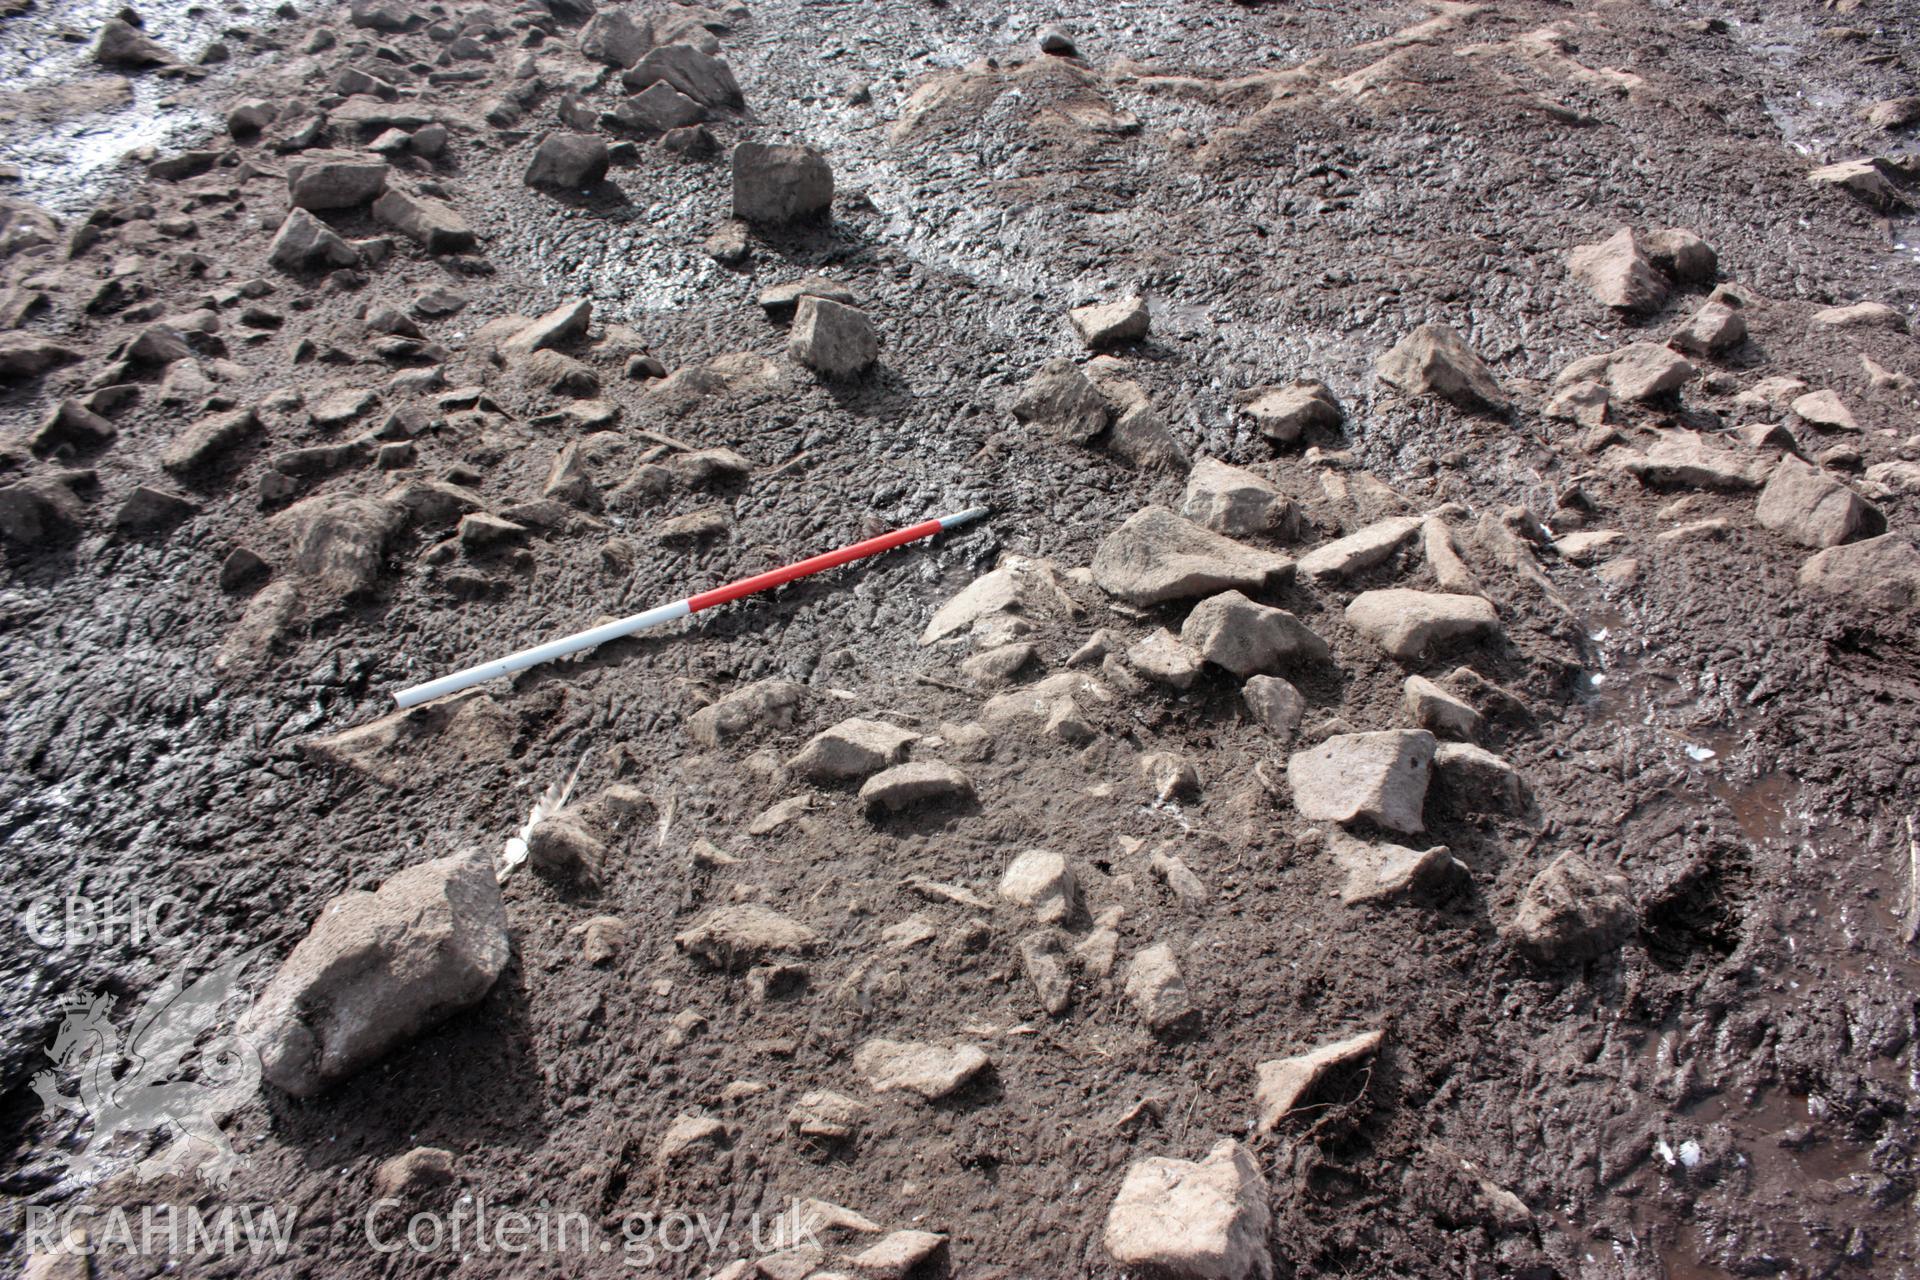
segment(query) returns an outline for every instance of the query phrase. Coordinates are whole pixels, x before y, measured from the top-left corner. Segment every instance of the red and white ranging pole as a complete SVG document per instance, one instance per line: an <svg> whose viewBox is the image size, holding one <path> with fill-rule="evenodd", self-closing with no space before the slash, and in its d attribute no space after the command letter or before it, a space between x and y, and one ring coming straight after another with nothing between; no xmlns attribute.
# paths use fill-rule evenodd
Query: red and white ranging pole
<svg viewBox="0 0 1920 1280"><path fill-rule="evenodd" d="M857 561L983 519L989 514L987 507L978 507L905 527L768 571L615 621L398 691L393 697L400 708L409 708L548 661L572 655L622 637L629 636L709 608L762 592L798 579Z"/></svg>

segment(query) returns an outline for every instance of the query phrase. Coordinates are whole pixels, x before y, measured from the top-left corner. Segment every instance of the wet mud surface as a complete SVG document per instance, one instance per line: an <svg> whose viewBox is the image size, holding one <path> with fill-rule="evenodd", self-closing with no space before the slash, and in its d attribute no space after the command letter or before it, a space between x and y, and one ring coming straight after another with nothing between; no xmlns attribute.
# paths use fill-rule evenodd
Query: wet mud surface
<svg viewBox="0 0 1920 1280"><path fill-rule="evenodd" d="M344 8L274 21L272 43L209 79L137 84L123 141L232 150L236 163L176 184L49 158L31 53L79 12L0 20L8 116L0 149L63 222L60 243L0 264L48 301L22 323L82 358L0 388L0 420L23 442L64 397L84 394L142 325L258 278L278 324L252 328L224 301L212 385L170 404L150 370L107 448L44 459L13 448L6 479L90 468L80 532L9 556L0 588L0 823L12 902L167 900L170 936L46 946L16 929L0 952L4 1226L20 1264L29 1207L213 1201L189 1172L84 1185L65 1172L84 1125L45 1110L30 1084L71 995L127 998L255 947L284 956L331 896L471 845L495 850L576 764L583 795L626 782L648 797L592 887L519 872L504 889L513 959L487 998L316 1100L267 1092L223 1126L249 1163L221 1197L301 1207L285 1256L181 1262L183 1275L710 1274L754 1250L737 1239L654 1259L381 1255L364 1234L375 1165L419 1145L453 1151L463 1196L583 1210L607 1231L640 1210L770 1215L809 1195L947 1237L956 1276L1118 1276L1100 1232L1130 1162L1246 1140L1270 1185L1279 1276L1916 1276L1915 961L1909 924L1920 713L1913 616L1799 589L1804 550L1754 523L1752 494L1648 489L1583 448L1584 428L1543 416L1556 373L1581 356L1665 337L1706 298L1696 287L1637 320L1607 310L1567 271L1566 252L1623 226L1692 228L1746 294L1750 334L1672 404L1628 410L1627 430L1782 420L1733 398L1770 375L1838 390L1862 429L1842 438L1794 427L1809 454L1845 442L1863 466L1918 457L1915 391L1874 384L1859 357L1920 378L1920 340L1900 329L1810 329L1816 310L1868 298L1917 319L1920 239L1911 216L1808 184L1810 167L1863 154L1913 158L1913 135L1868 128L1862 107L1913 92L1920 5L1118 4L1069 10L769 0L719 36L747 109L709 122L721 153L689 159L645 139L592 192L555 196L520 180L572 77L596 115L620 97L574 50L576 21L535 47L541 88L511 129L485 122L522 51L511 26L475 80L413 86L451 125L445 158L408 161L480 234L473 256L432 258L405 240L352 287L278 271L267 248L288 207L282 155L211 132L236 98L331 100L327 81L377 39L423 56L427 38L352 29ZM1469 666L1517 698L1484 740L1524 776L1532 802L1506 814L1436 788L1422 840L1447 845L1471 878L1441 901L1349 908L1318 832L1288 802L1285 745L1247 715L1237 679L1209 670L1189 691L1120 690L1076 746L1010 725L964 763L975 801L873 821L849 790L806 787L783 766L816 731L858 715L949 740L995 694L960 671L967 644L919 645L930 614L1009 552L1073 569L1142 505L1180 505L1184 470L1134 466L1017 423L1007 406L1043 361L1084 355L1066 310L1139 292L1152 309L1150 337L1118 352L1186 452L1253 469L1298 503L1308 529L1290 555L1386 516L1446 505L1505 635L1403 667L1349 625L1342 608L1368 587L1437 587L1416 556L1269 595L1330 641L1335 669L1299 675L1307 725L1399 726L1403 678ZM405 528L361 591L302 602L275 638L233 641L253 605L219 581L233 547L273 552L272 457L368 431L398 409L427 422L397 474L361 462L305 482L297 495L368 496L453 473L497 509L538 499L556 450L582 440L603 489L685 446L734 448L753 465L745 481L636 497L489 553L435 553L450 527ZM987 524L487 688L352 766L316 754L314 741L386 715L397 687L891 527L982 502ZM1010 856L1040 846L1070 859L1094 916L1118 906L1121 955L1172 942L1200 1017L1178 1037L1150 1035L1114 977L1077 979L1072 1010L1050 1018L1021 970L1022 913L993 897ZM619 417L597 429L485 357L481 326L580 297L673 371L751 351L772 371L695 399L622 377L625 350L580 348ZM1639 926L1620 949L1578 964L1528 964L1499 934L1540 868L1570 850L1628 877ZM702 248L730 211L726 148L742 140L808 142L832 161L838 190L829 224L754 233L747 262L723 266ZM689 962L671 940L706 910L761 901L826 935L800 991L777 997ZM795 364L758 291L808 273L844 283L882 334L881 362L857 381L823 382ZM1423 322L1453 325L1518 401L1507 419L1401 394L1374 376L1378 355ZM1252 1132L1255 1065L1372 1027L1388 1031L1381 1053L1270 1133ZM852 1059L872 1037L982 1044L992 1071L937 1104L868 1093ZM1634 574L1543 553L1523 571L1465 533L1519 504L1552 524L1573 489ZM1059 672L1097 627L1137 641L1185 608L1131 609L1066 576L1072 607L1035 615L1028 680ZM690 738L686 718L715 697L774 676L806 687L798 720L715 750ZM1239 391L1320 378L1345 406L1344 430L1276 447L1236 408ZM263 429L218 466L174 482L157 459L210 400L259 409ZM418 322L445 358L382 359L361 317L440 287L464 296L458 312ZM872 1104L855 1141L820 1147L788 1132L788 1111L819 1088ZM160 533L116 531L111 514L142 483L182 492L197 511ZM722 1119L723 1150L664 1167L654 1153L679 1115ZM1163 802L1140 780L1139 757L1160 750L1196 766L1198 793ZM319 428L303 409L355 387L379 397L355 425ZM1175 849L1209 891L1188 903L1149 870L1154 850ZM656 539L666 521L718 507L724 530L690 545ZM606 964L582 959L584 925L621 917L628 940ZM1081 62L1043 58L1033 33L1054 20L1075 28ZM97 243L69 257L66 238L95 202L114 211ZM325 215L348 240L391 234L360 208ZM806 793L812 806L765 835L748 829L771 805ZM967 886L990 910L922 898L916 879ZM1920 522L1920 495L1875 496L1895 531ZM160 1275L161 1264L103 1251L95 1275ZM87 303L114 276L150 314ZM932 940L897 949L882 932L918 913ZM465 416L439 397L479 384L494 408ZM1490 1204L1478 1178L1518 1196L1524 1217ZM346 47L296 53L323 22ZM93 72L68 57L49 78L81 85ZM203 25L151 31L192 50ZM701 839L741 861L701 866ZM444 365L438 388L394 379Z"/></svg>

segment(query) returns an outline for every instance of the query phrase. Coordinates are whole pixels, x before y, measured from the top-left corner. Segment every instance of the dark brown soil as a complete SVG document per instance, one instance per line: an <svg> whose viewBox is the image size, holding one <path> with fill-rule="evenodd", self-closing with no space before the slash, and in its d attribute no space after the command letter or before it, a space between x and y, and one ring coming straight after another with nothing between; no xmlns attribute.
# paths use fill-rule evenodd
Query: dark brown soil
<svg viewBox="0 0 1920 1280"><path fill-rule="evenodd" d="M1751 336L1665 409L1628 411L1622 430L1767 421L1733 394L1776 374L1838 390L1858 419L1861 465L1916 456L1915 393L1870 386L1859 357L1920 377L1920 345L1905 331L1808 329L1814 310L1867 298L1916 314L1920 229L1805 177L1824 161L1915 152L1854 113L1913 90L1920 5L1152 3L1071 13L1085 65L1040 62L1031 15L996 6L764 2L721 38L749 112L713 123L721 154L692 161L644 140L592 195L559 199L520 182L578 59L570 23L537 49L546 87L511 131L481 122L522 51L506 12L482 81L418 87L456 126L435 178L482 239L465 271L404 242L355 289L292 278L266 263L286 184L227 165L188 181L120 184L98 243L15 254L3 282L48 294L29 326L84 358L0 394L0 414L23 441L61 398L84 392L141 324L85 304L118 267L167 315L256 277L283 324L251 331L225 306L219 340L244 375L212 389L244 406L353 386L381 392L364 425L326 433L283 411L223 469L176 486L156 459L201 404L165 405L149 384L105 450L65 459L11 452L6 479L91 467L85 530L68 542L10 552L0 596L5 866L14 899L171 895L193 923L170 943L0 947L6 1175L17 1264L29 1205L295 1204L300 1226L284 1257L179 1261L182 1275L708 1274L755 1249L743 1233L639 1266L621 1250L525 1258L381 1255L365 1236L375 1164L423 1144L455 1152L461 1193L494 1207L579 1209L613 1242L632 1213L771 1214L813 1195L897 1227L947 1232L957 1276L1112 1276L1100 1229L1129 1162L1249 1140L1271 1185L1280 1276L1913 1276L1916 966L1906 929L1920 703L1913 621L1796 588L1806 551L1754 524L1752 496L1649 491L1581 449L1582 429L1542 416L1554 374L1578 357L1668 335L1705 295L1682 289L1659 316L1623 321L1567 274L1566 251L1621 227L1691 227L1718 250L1720 279L1746 287ZM1459 503L1463 551L1503 613L1504 642L1435 655L1430 676L1466 663L1525 702L1487 741L1526 776L1534 807L1509 818L1436 792L1427 828L1471 869L1471 887L1436 905L1353 909L1280 779L1286 759L1218 671L1185 696L1129 692L1099 714L1087 747L1005 732L969 772L977 804L871 822L847 791L762 838L747 823L801 788L779 766L815 731L858 714L932 734L980 715L957 648L916 644L930 612L1009 551L1076 567L1141 505L1178 502L1185 478L1023 429L1006 406L1035 366L1078 350L1065 310L1139 290L1153 306L1150 339L1120 354L1188 450L1258 470L1299 501L1316 543L1390 512ZM284 955L330 896L472 844L496 849L589 750L580 793L627 781L654 800L594 890L517 874L506 890L515 959L486 1000L319 1100L268 1095L225 1126L251 1165L218 1194L184 1176L78 1185L63 1174L84 1122L44 1112L29 1084L70 993L141 997L166 975L261 946ZM432 562L433 532L403 534L370 592L312 608L277 645L226 673L214 661L247 605L217 581L233 546L267 547L259 480L275 452L344 438L404 407L445 420L435 392L395 392L357 317L440 284L467 296L464 310L421 326L448 350L447 387L486 383L500 414L427 430L406 473L352 467L302 491L367 495L464 465L493 504L536 499L556 448L585 434L467 345L484 322L586 296L673 369L748 350L781 368L775 385L711 397L682 414L583 346L621 416L600 483L617 485L660 436L749 457L748 483L533 537L522 552ZM895 525L977 503L995 508L986 525L486 689L498 712L413 740L380 777L319 762L303 744L388 713L396 687ZM1069 1013L1049 1019L1020 969L1021 912L973 913L911 892L918 876L991 892L1011 855L1037 846L1070 858L1096 911L1122 905L1121 954L1172 942L1203 1017L1172 1040L1148 1035L1116 982L1081 981ZM1620 951L1574 968L1528 964L1498 934L1533 875L1571 849L1629 877L1641 926ZM756 236L747 265L721 268L700 247L728 215L727 147L747 138L819 145L840 185L831 225ZM1339 674L1303 680L1307 725L1396 726L1405 671L1346 625L1341 608L1367 586L1434 586L1430 569L1397 560L1356 581L1274 595L1335 646ZM759 899L828 936L801 992L767 1000L677 954L670 940L706 907ZM856 383L822 384L792 363L756 292L806 272L845 282L883 334L882 364ZM1545 518L1576 484L1640 566L1628 583L1543 553L1551 594L1464 535L1515 504ZM1519 401L1510 420L1398 395L1372 374L1383 350L1424 321L1454 325ZM217 115L231 95L325 101L334 71L372 55L342 9L287 21L240 82L178 91ZM988 1079L934 1106L868 1093L851 1056L867 1038L979 1042L994 1060ZM1276 1133L1252 1138L1254 1064L1374 1026L1389 1032L1377 1062L1331 1083ZM775 674L808 686L803 720L736 749L702 752L682 727L712 697ZM1233 411L1235 391L1303 376L1326 380L1347 409L1346 435L1279 450ZM1098 626L1137 640L1184 610L1124 611L1074 582L1080 615L1041 621L1035 674L1056 671ZM855 1142L821 1150L787 1134L788 1109L815 1088L874 1103ZM116 534L110 516L137 484L182 489L201 511L162 535ZM727 1151L662 1174L653 1154L677 1115L726 1120ZM1198 797L1153 804L1136 759L1176 751L1198 768ZM729 532L692 549L656 543L654 525L718 501ZM1211 892L1186 906L1148 872L1147 854L1170 840ZM579 926L605 914L628 923L627 946L604 968L582 960ZM1526 1203L1530 1223L1502 1222L1460 1171L1463 1160ZM160 1275L165 1261L102 1249L96 1275ZM894 952L880 932L918 911L941 936ZM1877 497L1894 530L1914 528L1920 499ZM743 861L696 871L690 847L704 837ZM285 157L218 137L239 162L277 171ZM326 216L348 239L383 233L363 212ZM1718 516L1722 536L1659 540L1672 526ZM296 55L313 25L332 25L344 47ZM418 33L377 37L415 60L435 47Z"/></svg>

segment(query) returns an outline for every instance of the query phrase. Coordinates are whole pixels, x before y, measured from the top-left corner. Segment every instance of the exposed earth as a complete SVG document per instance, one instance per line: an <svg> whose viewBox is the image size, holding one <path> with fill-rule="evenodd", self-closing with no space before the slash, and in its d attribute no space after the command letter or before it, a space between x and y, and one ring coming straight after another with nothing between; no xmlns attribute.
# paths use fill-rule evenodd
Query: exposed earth
<svg viewBox="0 0 1920 1280"><path fill-rule="evenodd" d="M34 1276L375 1275L1526 1277L1918 1276L1920 389L1920 3L1125 3L1070 9L782 0L719 8L359 4L125 15L42 3L1 17L0 542L0 825L17 922L0 954L7 1263ZM981 504L992 516L962 530L408 711L392 695L413 683L896 527ZM122 1229L162 1206L280 1206L294 1221L280 1248L138 1251ZM585 1222L572 1246L405 1242L407 1221L475 1210ZM805 1231L766 1227L802 1201Z"/></svg>

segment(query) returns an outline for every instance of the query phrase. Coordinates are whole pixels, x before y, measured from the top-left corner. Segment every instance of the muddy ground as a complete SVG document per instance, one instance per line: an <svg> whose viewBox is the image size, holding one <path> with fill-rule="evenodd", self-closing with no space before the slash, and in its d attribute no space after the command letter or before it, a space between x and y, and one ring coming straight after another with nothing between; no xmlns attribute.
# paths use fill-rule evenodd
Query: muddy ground
<svg viewBox="0 0 1920 1280"><path fill-rule="evenodd" d="M1814 329L1814 311L1867 298L1917 319L1920 236L1907 212L1807 182L1822 162L1880 155L1909 200L1913 136L1863 123L1861 108L1915 92L1916 4L1119 4L1070 9L765 1L715 24L747 109L709 122L719 153L690 158L642 137L589 194L531 191L520 178L571 83L594 115L621 92L574 48L579 19L500 8L475 80L404 85L451 126L444 158L399 160L473 224L477 249L435 258L405 239L355 280L292 275L268 264L289 155L210 131L211 172L169 183L126 164L97 179L98 220L61 195L57 236L5 259L6 286L44 298L18 322L78 357L0 391L9 483L83 467L73 535L9 549L0 612L7 885L21 910L71 895L177 903L167 938L47 944L16 930L0 955L10 1257L24 1263L31 1206L285 1203L301 1214L288 1251L252 1259L95 1256L97 1275L708 1274L756 1250L741 1238L665 1255L381 1255L365 1235L375 1165L419 1145L455 1153L459 1196L582 1210L610 1234L633 1212L772 1213L807 1195L947 1237L955 1275L1114 1276L1100 1233L1128 1164L1246 1139L1269 1183L1277 1274L1681 1277L1918 1275L1912 852L1920 675L1911 615L1798 587L1805 550L1754 523L1752 494L1648 488L1587 451L1585 428L1543 416L1556 373L1578 358L1669 333L1705 300L1700 286L1635 319L1607 309L1567 270L1567 251L1625 226L1695 230L1745 295L1750 334L1671 401L1618 413L1623 432L1781 422L1842 476L1920 454L1914 390L1872 381L1861 360L1920 377L1920 345L1903 328ZM1098 708L1083 746L1003 727L968 772L977 800L873 822L848 791L805 788L781 766L815 731L855 714L951 740L995 692L960 671L968 643L918 644L932 611L1010 552L1074 569L1134 510L1181 501L1184 468L1136 465L1018 424L1007 407L1037 365L1084 354L1067 308L1141 293L1152 332L1116 352L1188 453L1251 468L1297 500L1307 524L1291 555L1386 515L1446 504L1505 635L1411 668L1437 677L1464 663L1518 698L1485 740L1524 775L1533 804L1505 815L1436 791L1426 826L1471 872L1440 902L1355 909L1280 778L1288 755L1218 670L1181 695L1141 686ZM30 1085L71 996L107 991L133 1006L167 977L265 946L264 975L333 895L471 845L495 850L581 759L580 793L628 782L649 797L594 887L518 872L505 887L513 960L485 1000L315 1100L267 1092L224 1124L248 1164L231 1185L68 1174L85 1120L46 1111ZM287 497L368 495L455 474L498 510L537 498L556 448L585 439L602 488L687 446L737 449L752 476L578 513L499 551L438 548L448 529L403 529L359 591L302 595L261 629L258 582L222 589L230 551L271 546ZM983 502L988 524L486 689L354 765L312 743L387 714L398 686L891 526ZM1039 846L1068 856L1094 915L1120 906L1120 954L1171 942L1201 1016L1176 1037L1149 1034L1114 978L1080 977L1070 1012L1049 1018L1020 967L1021 912L924 900L915 877L992 892L1012 854ZM379 53L431 67L432 36L364 31L330 8L268 20L266 48L146 109L215 120L246 97L336 107L332 76ZM1402 556L1356 579L1272 594L1333 644L1337 670L1306 677L1303 731L1400 725L1403 667L1348 626L1341 608L1367 586L1433 587L1431 567ZM1540 966L1500 936L1534 874L1570 849L1628 877L1640 923L1625 944L1589 961ZM837 177L830 223L754 233L746 262L723 266L702 247L729 215L728 148L746 139L814 144ZM802 991L773 999L689 961L670 940L709 907L757 899L827 935ZM791 361L758 290L812 272L849 287L884 339L880 364L856 380L823 381ZM486 359L481 326L589 297L603 422ZM1374 360L1426 321L1456 328L1517 401L1505 418L1395 391ZM993 1061L983 1081L934 1105L866 1092L851 1058L872 1037L981 1044ZM1254 1064L1377 1027L1384 1047L1269 1134L1252 1134ZM1105 626L1132 643L1185 608L1126 609L1069 574L1066 606L1034 615L1035 680ZM690 713L745 683L779 675L808 689L798 721L712 752L687 736ZM1343 430L1276 447L1237 410L1236 391L1323 379L1346 409ZM414 456L389 473L364 457L263 498L273 456L375 428L408 413ZM204 381L110 367L122 342L212 297L220 331L193 340ZM1467 535L1518 504L1562 531L1577 486L1587 527L1625 535L1593 563ZM133 380L105 446L35 457L25 442L62 399ZM217 467L176 479L157 459L209 407L255 407L263 428ZM1736 396L1775 375L1838 391L1861 429L1838 436ZM418 321L430 349L380 356L361 317L442 286L465 298L457 313ZM772 370L698 398L622 372L642 346L671 371L750 351ZM788 1110L819 1088L873 1104L855 1141L821 1148L788 1134ZM725 1149L661 1168L654 1154L676 1116L723 1119ZM183 494L192 514L134 535L112 517L139 484ZM1194 764L1198 794L1157 802L1136 759L1165 750ZM1188 904L1148 870L1156 849L1174 848L1209 890ZM581 926L602 915L626 922L626 946L598 966L582 957ZM353 423L321 429L304 410L347 388L378 394ZM718 507L724 529L691 545L656 539L666 520ZM1896 532L1920 524L1920 497L1885 483L1868 492ZM1076 31L1080 61L1044 58L1034 34L1057 19ZM771 804L809 792L814 806L765 836L747 829ZM360 208L324 215L349 240L389 234ZM935 938L895 951L881 932L919 912ZM518 87L525 116L500 128L485 113ZM165 1145L150 1134L115 1149L127 1166ZM696 867L702 838L741 861ZM440 397L482 384L481 414ZM536 77L513 77L534 25Z"/></svg>

